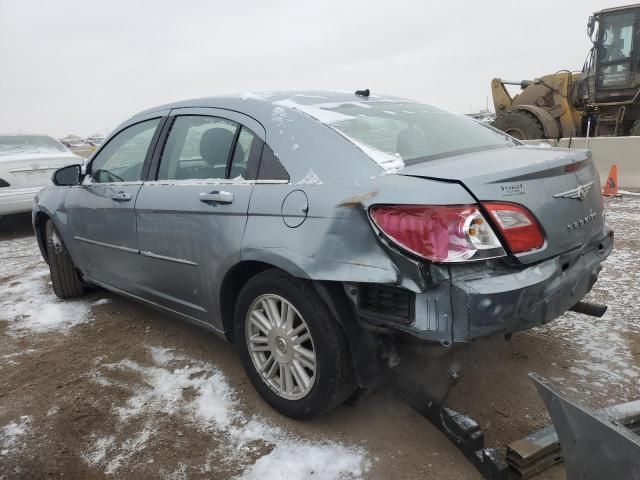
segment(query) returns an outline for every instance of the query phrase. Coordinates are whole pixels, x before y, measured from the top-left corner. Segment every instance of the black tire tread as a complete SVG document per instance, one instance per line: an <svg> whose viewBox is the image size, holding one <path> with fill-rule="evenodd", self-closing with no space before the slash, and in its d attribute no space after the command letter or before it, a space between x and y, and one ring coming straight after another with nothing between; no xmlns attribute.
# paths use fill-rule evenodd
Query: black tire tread
<svg viewBox="0 0 640 480"><path fill-rule="evenodd" d="M245 286L267 279L271 282L282 282L293 288L298 289L304 298L308 307L320 317L329 320L322 323L325 336L330 344L335 344L336 348L332 356L334 360L332 381L329 387L326 403L320 408L300 414L289 411L272 404L275 409L286 415L299 419L309 419L318 417L344 403L355 392L357 385L355 378L348 339L342 328L334 318L329 309L316 292L311 282L291 276L277 269L269 269L254 276ZM245 320L236 315L236 332L238 332L238 322ZM237 343L244 342L244 338L237 338ZM241 291L239 299L243 296ZM254 368L251 363L250 368Z"/></svg>
<svg viewBox="0 0 640 480"><path fill-rule="evenodd" d="M545 137L544 130L538 119L532 113L522 110L515 110L500 115L492 122L492 126L500 130L508 133L509 128L516 128L524 132L526 137L521 140L544 139Z"/></svg>
<svg viewBox="0 0 640 480"><path fill-rule="evenodd" d="M55 230L53 223L49 220L46 225L46 246L52 284L54 292L59 298L70 298L79 296L85 293L85 288L77 272L67 249L62 240L59 233L56 234L59 240L59 246L55 245L53 241L53 234Z"/></svg>

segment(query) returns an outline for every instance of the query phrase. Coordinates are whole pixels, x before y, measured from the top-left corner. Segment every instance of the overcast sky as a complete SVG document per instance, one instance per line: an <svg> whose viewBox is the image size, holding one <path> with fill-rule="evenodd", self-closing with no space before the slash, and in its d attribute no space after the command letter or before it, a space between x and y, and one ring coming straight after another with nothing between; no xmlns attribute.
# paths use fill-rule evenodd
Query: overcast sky
<svg viewBox="0 0 640 480"><path fill-rule="evenodd" d="M54 135L106 133L130 115L154 105L187 98L238 92L298 89L328 89L351 90L369 88L374 92L408 97L464 113L484 108L493 76L518 80L555 72L561 69L580 69L591 45L586 35L586 20L593 11L621 4L611 0L540 0L533 2L498 0L474 1L375 1L323 0L223 1L215 0L163 1L158 0L58 1L0 0L0 132L40 132Z"/></svg>

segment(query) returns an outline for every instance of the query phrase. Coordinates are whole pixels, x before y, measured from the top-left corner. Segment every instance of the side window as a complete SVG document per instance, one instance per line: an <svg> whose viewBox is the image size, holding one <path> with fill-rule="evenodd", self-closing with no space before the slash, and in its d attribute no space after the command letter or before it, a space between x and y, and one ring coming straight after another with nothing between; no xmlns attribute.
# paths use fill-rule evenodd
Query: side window
<svg viewBox="0 0 640 480"><path fill-rule="evenodd" d="M90 168L92 180L97 183L136 181L141 179L142 168L154 134L161 119L157 118L132 125L119 133L104 146L93 160Z"/></svg>
<svg viewBox="0 0 640 480"><path fill-rule="evenodd" d="M259 180L280 180L289 181L290 178L286 170L272 150L267 144L264 144L259 170L258 177Z"/></svg>
<svg viewBox="0 0 640 480"><path fill-rule="evenodd" d="M157 180L201 179L219 179L226 178L228 160L238 127L236 123L221 118L195 115L177 116L173 123L163 150Z"/></svg>
<svg viewBox="0 0 640 480"><path fill-rule="evenodd" d="M262 141L250 130L243 126L238 136L233 155L229 176L230 179L238 179L251 180L256 179L258 166L260 159L262 145Z"/></svg>

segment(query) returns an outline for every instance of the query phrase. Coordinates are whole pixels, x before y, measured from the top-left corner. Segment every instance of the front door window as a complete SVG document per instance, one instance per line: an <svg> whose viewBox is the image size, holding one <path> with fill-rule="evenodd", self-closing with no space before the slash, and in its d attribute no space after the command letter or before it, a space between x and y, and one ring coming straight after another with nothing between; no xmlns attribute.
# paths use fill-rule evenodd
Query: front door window
<svg viewBox="0 0 640 480"><path fill-rule="evenodd" d="M141 173L148 150L160 120L156 118L133 125L120 132L101 149L91 163L91 177L95 183L128 182L141 180Z"/></svg>

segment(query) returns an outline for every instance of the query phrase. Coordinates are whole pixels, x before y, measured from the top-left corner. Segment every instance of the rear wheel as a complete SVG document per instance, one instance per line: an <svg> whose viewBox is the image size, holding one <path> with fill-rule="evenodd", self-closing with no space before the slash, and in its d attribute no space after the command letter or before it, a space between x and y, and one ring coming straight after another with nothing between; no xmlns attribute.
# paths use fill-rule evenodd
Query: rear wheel
<svg viewBox="0 0 640 480"><path fill-rule="evenodd" d="M78 296L85 293L85 287L74 265L67 249L50 219L46 225L46 248L52 283L53 288L56 295L61 298L68 298Z"/></svg>
<svg viewBox="0 0 640 480"><path fill-rule="evenodd" d="M526 111L516 110L500 115L492 122L492 126L506 133L519 140L528 140L545 138L544 131L538 119L532 114Z"/></svg>
<svg viewBox="0 0 640 480"><path fill-rule="evenodd" d="M276 270L270 270L259 274L249 280L240 293L235 311L236 339L243 365L253 385L264 399L276 410L290 417L301 419L313 418L343 403L356 389L346 335L308 282L294 278Z"/></svg>

